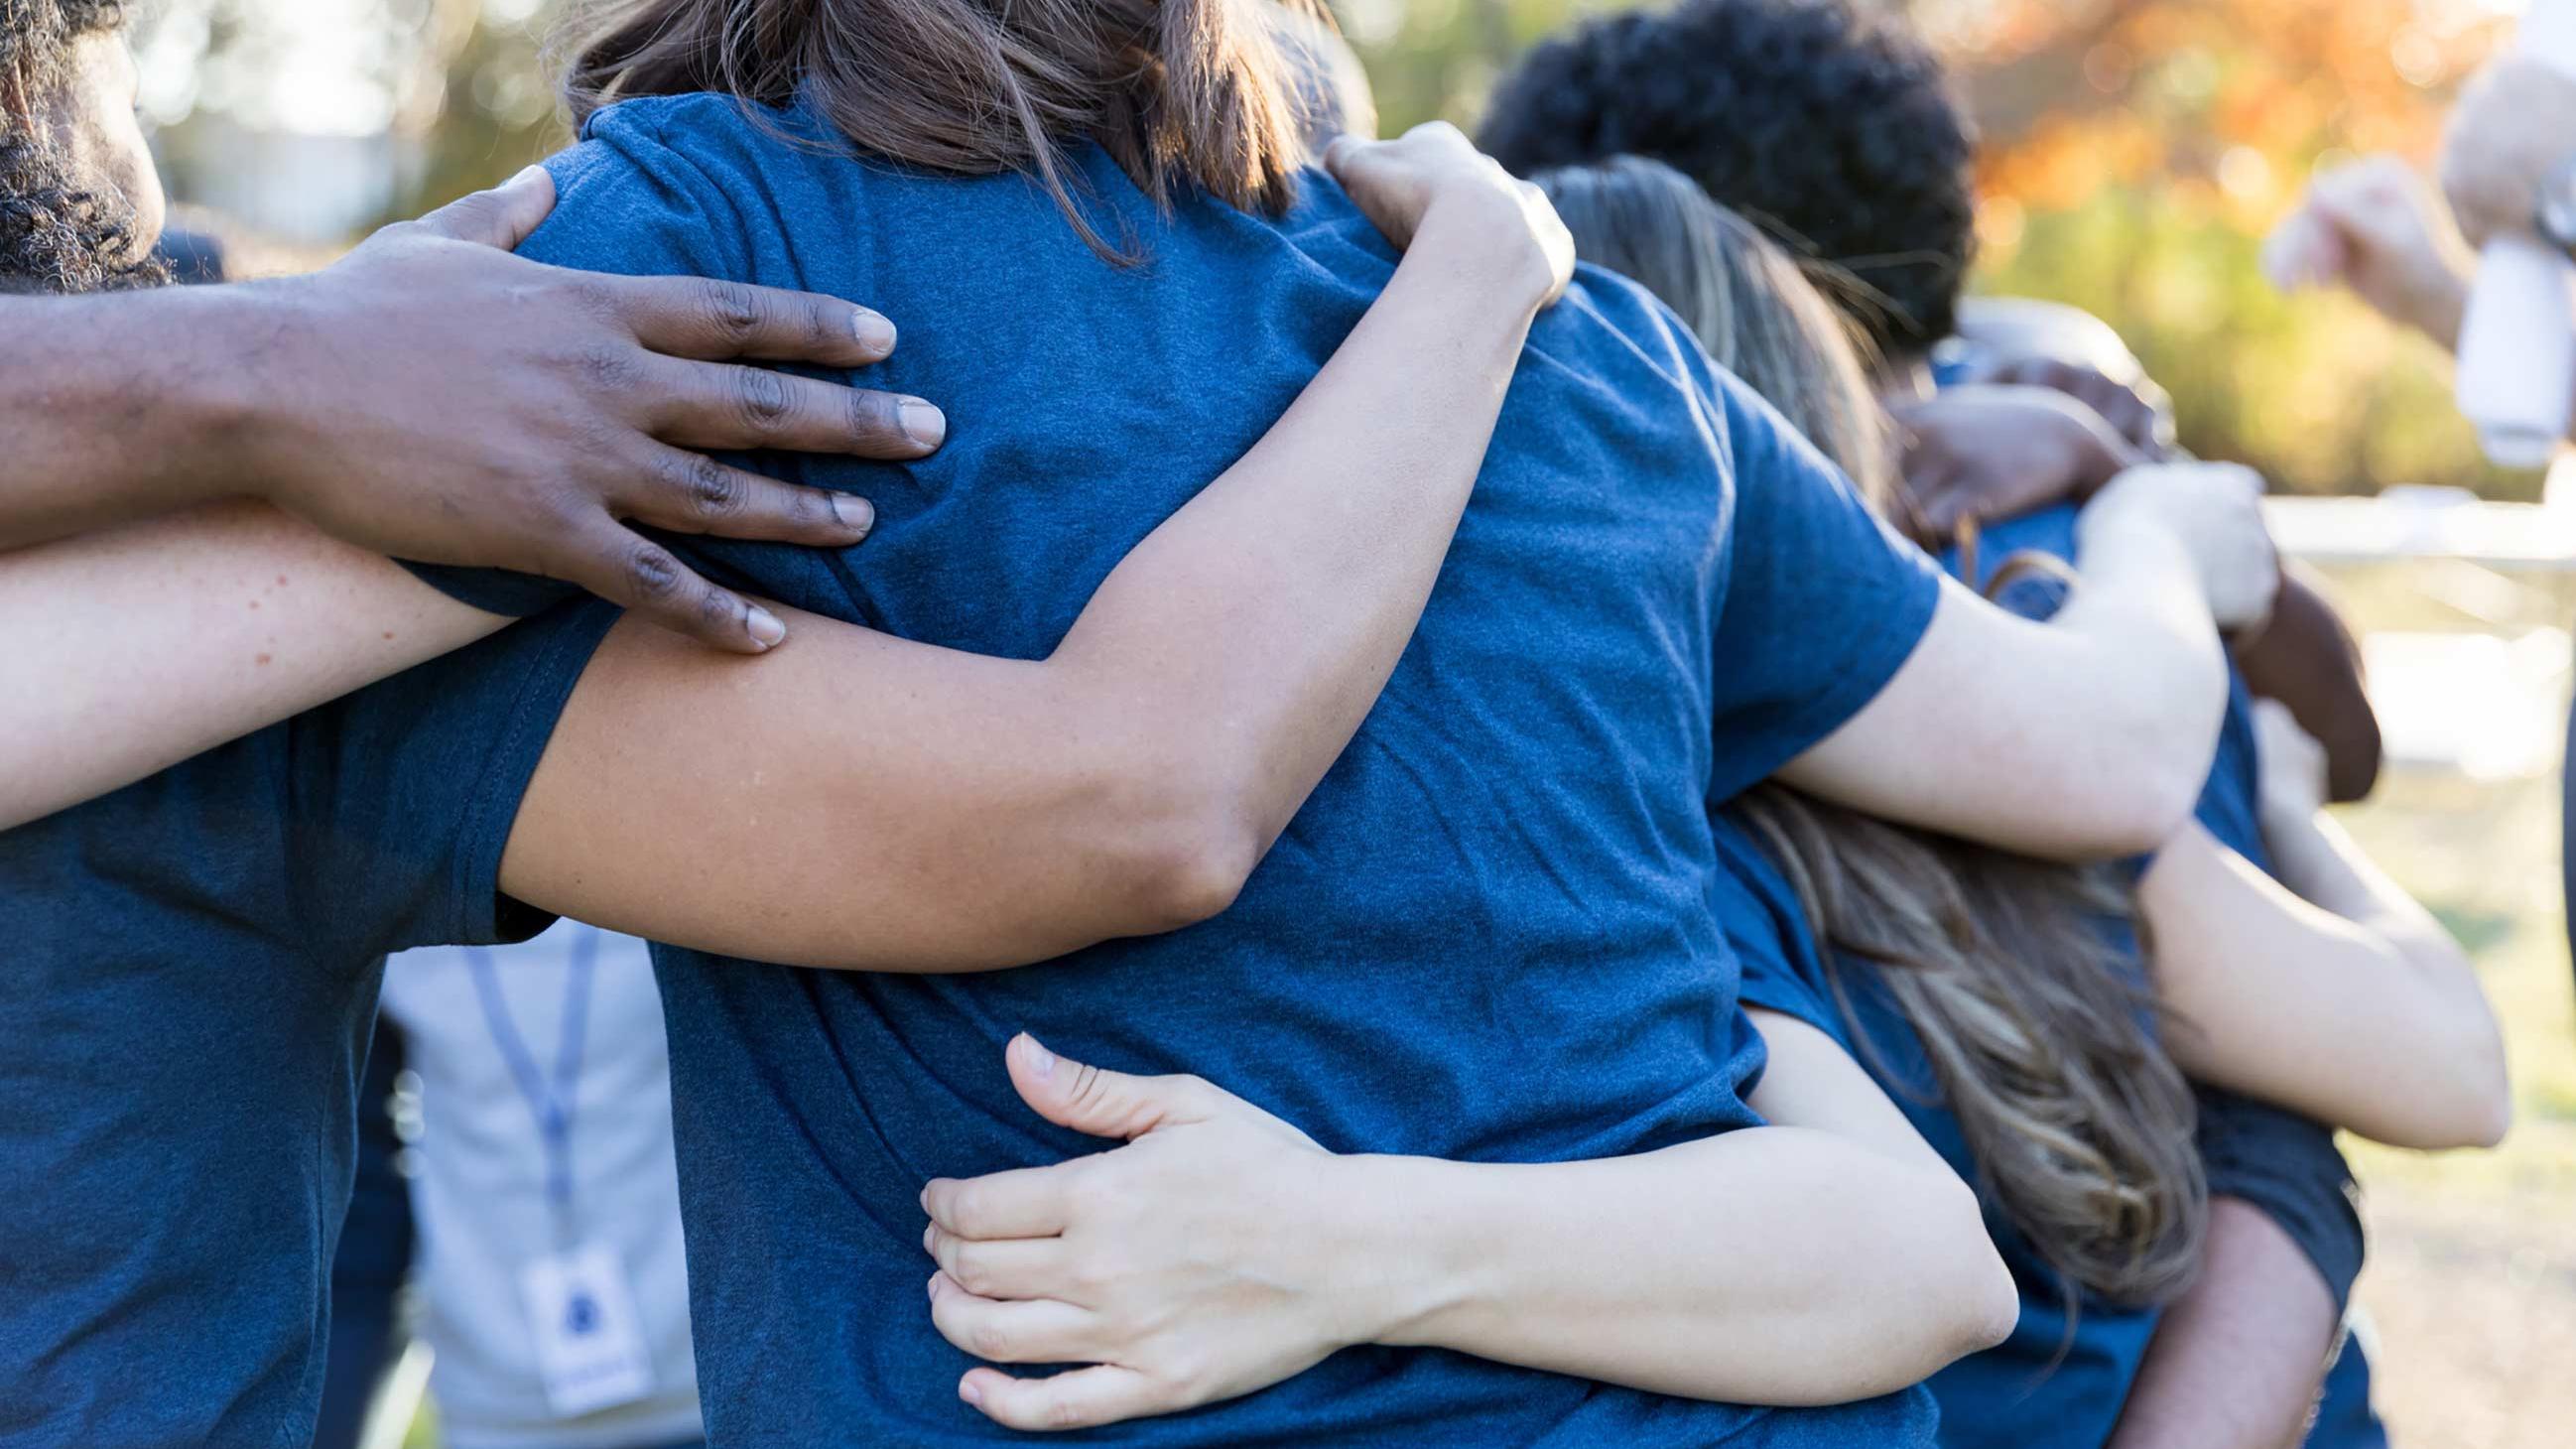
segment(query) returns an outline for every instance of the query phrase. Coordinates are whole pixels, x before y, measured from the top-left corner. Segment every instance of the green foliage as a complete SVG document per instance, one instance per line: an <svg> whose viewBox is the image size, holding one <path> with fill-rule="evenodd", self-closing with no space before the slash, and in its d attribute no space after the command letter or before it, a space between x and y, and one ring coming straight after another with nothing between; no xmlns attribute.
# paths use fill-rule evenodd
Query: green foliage
<svg viewBox="0 0 2576 1449"><path fill-rule="evenodd" d="M2449 359L2430 341L2398 330L2341 295L2280 295L2257 269L2259 238L2215 213L2178 201L2168 188L2105 187L2071 209L2029 215L2018 240L1977 279L1980 291L2064 300L2109 319L2175 399L2185 445L2203 456L2237 458L2261 468L2280 490L2307 493L2367 492L2400 483L2460 486L2499 498L2535 498L2539 475L2498 470L2485 463L2451 400Z"/></svg>

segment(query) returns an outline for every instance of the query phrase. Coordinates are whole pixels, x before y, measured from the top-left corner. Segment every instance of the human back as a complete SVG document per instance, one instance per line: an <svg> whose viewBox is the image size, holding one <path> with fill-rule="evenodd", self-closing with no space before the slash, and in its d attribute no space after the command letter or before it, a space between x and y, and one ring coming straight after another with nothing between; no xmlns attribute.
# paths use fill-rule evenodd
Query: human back
<svg viewBox="0 0 2576 1449"><path fill-rule="evenodd" d="M829 1408L906 1425L906 1435L981 1434L952 1396L964 1359L888 1304L920 1290L916 1193L923 1178L1055 1159L1075 1144L1025 1117L1000 1070L1000 1045L1024 1025L1107 1064L1203 1070L1349 1147L1526 1159L1624 1152L1738 1124L1720 942L1704 914L1716 624L1731 561L1729 438L1750 426L1765 457L1790 457L1771 420L1718 380L1675 324L1628 285L1587 275L1540 324L1426 624L1372 720L1224 920L1165 940L1121 943L986 981L832 980L664 955L700 1322L751 1325L701 1345L710 1426L719 1438L788 1434ZM528 249L541 260L742 277L801 276L944 321L907 338L879 385L939 396L953 424L940 461L910 469L805 468L807 480L869 492L880 520L866 549L839 556L717 545L698 554L747 589L931 642L1026 658L1047 653L1115 561L1241 451L1303 387L1391 273L1394 255L1329 179L1302 173L1297 205L1274 219L1177 186L1165 208L1100 146L1065 147L1075 204L1133 260L1102 256L1023 175L954 178L847 153L809 104L748 114L734 97L647 98L604 111L556 172L563 200ZM1297 1387L1153 1431L1202 1439L1373 1433L1425 1409L1510 1439L1596 1403L1607 1433L1669 1416L1694 1443L1742 1417L1444 1357L1348 1354ZM1779 713L1723 751L1731 789L1805 746L1837 702L1752 660L1729 674ZM1858 518L1840 485L1804 454L1781 496L1813 484L1826 531ZM1854 673L1847 714L1908 648L1919 617ZM1534 1034L1548 1042L1548 1070L1503 1065ZM1929 611L1907 574L1905 606Z"/></svg>

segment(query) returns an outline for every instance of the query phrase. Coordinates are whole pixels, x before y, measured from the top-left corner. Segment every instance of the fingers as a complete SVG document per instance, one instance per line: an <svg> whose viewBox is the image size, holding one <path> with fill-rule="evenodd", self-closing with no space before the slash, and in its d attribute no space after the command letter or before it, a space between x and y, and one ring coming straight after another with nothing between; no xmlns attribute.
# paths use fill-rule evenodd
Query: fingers
<svg viewBox="0 0 2576 1449"><path fill-rule="evenodd" d="M1203 1120L1213 1105L1214 1090L1199 1078L1184 1076L1135 1077L1056 1057L1027 1033L1020 1033L1006 1047L1006 1062L1015 1088L1034 1111L1054 1124L1096 1136L1131 1140L1164 1125L1187 1120Z"/></svg>
<svg viewBox="0 0 2576 1449"><path fill-rule="evenodd" d="M419 218L415 227L449 238L513 251L550 213L556 194L550 174L541 166L530 165L497 187L469 194Z"/></svg>
<svg viewBox="0 0 2576 1449"><path fill-rule="evenodd" d="M667 278L619 279L611 288L620 314L646 347L672 356L708 361L745 359L800 362L829 367L861 367L881 361L895 348L896 330L880 313L836 298L711 279Z"/></svg>
<svg viewBox="0 0 2576 1449"><path fill-rule="evenodd" d="M764 448L898 460L924 456L945 439L945 417L935 406L916 398L850 388L757 367L701 362L659 361L642 374L658 395L646 401L646 421L662 441L692 449L745 450Z"/></svg>
<svg viewBox="0 0 2576 1449"><path fill-rule="evenodd" d="M621 516L667 531L715 535L743 540L788 542L818 547L847 547L863 540L874 524L874 509L865 499L817 488L793 485L716 462L698 452L652 444L632 489L615 500Z"/></svg>
<svg viewBox="0 0 2576 1449"><path fill-rule="evenodd" d="M553 559L561 576L660 625L718 648L749 655L765 652L785 638L784 624L770 611L706 581L659 544L602 516L566 543L571 552Z"/></svg>
<svg viewBox="0 0 2576 1449"><path fill-rule="evenodd" d="M1038 1238L1061 1234L1070 1216L1066 1198L1071 1163L1047 1167L1008 1170L970 1179L934 1179L923 1190L921 1205L934 1224L948 1232L974 1239Z"/></svg>
<svg viewBox="0 0 2576 1449"><path fill-rule="evenodd" d="M1064 1240L1056 1237L976 1240L945 1232L935 1222L924 1229L923 1245L950 1280L978 1297L995 1300L1066 1299L1060 1291L1066 1254Z"/></svg>
<svg viewBox="0 0 2576 1449"><path fill-rule="evenodd" d="M1166 1399L1166 1392L1144 1374L1114 1365L1101 1365L1039 1378L1016 1378L992 1369L973 1369L960 1381L960 1398L1003 1426L1022 1431L1066 1430L1099 1426L1186 1406Z"/></svg>
<svg viewBox="0 0 2576 1449"><path fill-rule="evenodd" d="M930 1278L928 1288L932 1319L940 1334L960 1350L994 1363L1052 1363L1084 1361L1099 1356L1094 1314L1087 1310L1053 1300L1008 1302L985 1299L970 1293L941 1271Z"/></svg>

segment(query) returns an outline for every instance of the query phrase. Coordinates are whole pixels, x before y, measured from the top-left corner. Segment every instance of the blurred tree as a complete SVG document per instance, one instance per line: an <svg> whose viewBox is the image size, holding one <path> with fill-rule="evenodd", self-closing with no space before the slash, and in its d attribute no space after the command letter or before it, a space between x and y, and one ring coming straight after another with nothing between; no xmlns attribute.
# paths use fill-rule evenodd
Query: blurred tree
<svg viewBox="0 0 2576 1449"><path fill-rule="evenodd" d="M2449 401L2449 365L2437 347L2391 329L2342 297L2278 297L2255 269L2260 237L2296 200L2307 173L2321 160L2383 150L2428 162L2455 84L2491 52L2506 23L2488 0L1920 0L1910 9L1956 63L1983 132L1980 288L2073 301L2110 319L2176 396L2186 443L2205 454L2243 458L2298 492L2368 491L2400 482L2465 486L2493 496L2532 496L2539 479L2488 467Z"/></svg>

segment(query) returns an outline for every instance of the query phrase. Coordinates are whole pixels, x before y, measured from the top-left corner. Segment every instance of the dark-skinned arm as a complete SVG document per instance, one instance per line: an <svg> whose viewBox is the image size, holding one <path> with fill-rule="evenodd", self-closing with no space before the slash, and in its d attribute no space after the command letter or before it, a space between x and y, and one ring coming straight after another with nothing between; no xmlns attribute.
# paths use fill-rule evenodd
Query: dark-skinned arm
<svg viewBox="0 0 2576 1449"><path fill-rule="evenodd" d="M2215 1198L2199 1281L2164 1312L2108 1449L2288 1449L2300 1440L2339 1328L2338 1307L2317 1270L2285 1231L2261 1210L2237 1198Z"/></svg>
<svg viewBox="0 0 2576 1449"><path fill-rule="evenodd" d="M2364 799L2376 783L2383 755L2379 724L2367 694L2359 644L2323 592L2322 582L2309 569L2284 561L2282 584L2272 617L2261 630L2232 644L2231 655L2253 693L2286 705L2303 730L2325 747L2328 761L2328 799L2335 804Z"/></svg>
<svg viewBox="0 0 2576 1449"><path fill-rule="evenodd" d="M498 566L565 579L711 645L757 654L782 637L777 616L707 582L628 524L836 547L858 541L873 520L867 504L720 466L694 450L763 447L911 459L937 445L945 423L930 405L738 365L759 359L855 369L882 359L895 343L890 322L838 299L690 279L591 277L508 255L553 207L552 180L534 167L506 185L378 233L341 262L307 278L102 296L0 298L0 332L79 338L81 343L0 369L0 548L12 548L225 500L265 500L362 549L425 562Z"/></svg>

